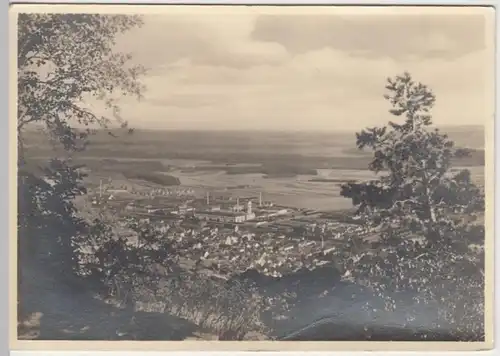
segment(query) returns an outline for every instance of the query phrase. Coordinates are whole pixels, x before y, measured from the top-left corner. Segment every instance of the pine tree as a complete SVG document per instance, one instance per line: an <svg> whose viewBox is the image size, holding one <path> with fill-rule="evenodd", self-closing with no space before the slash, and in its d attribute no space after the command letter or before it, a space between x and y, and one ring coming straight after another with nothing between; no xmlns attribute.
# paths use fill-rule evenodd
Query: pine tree
<svg viewBox="0 0 500 356"><path fill-rule="evenodd" d="M377 128L369 128L356 134L358 149L370 148L375 153L369 169L378 175L378 179L363 183L347 183L342 188L342 195L351 199L358 208L358 213L364 217L370 228L383 233L403 228L424 238L428 246L445 243L453 234L469 223L462 219L463 215L475 214L484 210L484 203L482 191L472 183L470 171L464 169L454 175L450 170L454 158L465 153L464 149L455 149L453 141L436 129L431 129L432 124L430 111L435 101L435 96L427 86L414 82L407 72L393 79L389 78L387 86L389 93L385 97L392 105L391 114L405 118L404 124L389 122L388 126Z"/></svg>
<svg viewBox="0 0 500 356"><path fill-rule="evenodd" d="M343 256L345 264L346 274L358 282L370 287L385 301L385 309L392 310L417 304L434 305L437 309L435 327L442 328L448 325L458 339L477 339L482 337L484 329L483 319L484 287L484 257L481 247L484 241L484 227L473 220L484 211L484 195L481 189L473 184L470 172L464 169L454 174L451 169L453 161L468 151L463 149L457 149L447 135L432 127L431 111L436 99L434 93L425 85L415 82L408 72L387 80L385 99L391 104L390 114L405 120L401 123L391 122L386 126L366 129L356 134L358 149L372 149L373 159L368 168L376 174L377 179L361 183L348 183L342 186L341 195L350 199L357 208L357 213L370 235L379 237L362 248L358 237L354 237L347 245ZM416 320L417 310L413 308L406 321ZM409 293L413 296L409 302L401 296Z"/></svg>

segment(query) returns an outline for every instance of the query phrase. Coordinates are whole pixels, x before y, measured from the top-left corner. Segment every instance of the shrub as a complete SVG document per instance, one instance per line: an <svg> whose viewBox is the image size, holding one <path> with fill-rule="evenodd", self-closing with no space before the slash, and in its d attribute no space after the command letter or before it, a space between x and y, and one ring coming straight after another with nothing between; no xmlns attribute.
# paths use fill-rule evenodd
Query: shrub
<svg viewBox="0 0 500 356"><path fill-rule="evenodd" d="M50 161L47 167L42 168L43 178L20 168L18 176L18 251L20 269L26 264L38 265L48 269L54 274L64 278L71 277L76 266L73 240L75 236L84 234L86 230L86 224L77 214L72 201L75 197L85 193L85 189L81 184L83 176L79 171L80 167L71 165L63 161L55 159Z"/></svg>
<svg viewBox="0 0 500 356"><path fill-rule="evenodd" d="M153 308L190 321L204 329L216 334L219 340L242 340L250 331L264 334L268 331L262 320L262 315L268 305L267 301L259 292L256 287L242 282L229 285L223 280L214 279L198 273L189 273L185 272L173 277L163 279L161 288L155 292L143 290L141 300L136 304L139 310L147 310Z"/></svg>

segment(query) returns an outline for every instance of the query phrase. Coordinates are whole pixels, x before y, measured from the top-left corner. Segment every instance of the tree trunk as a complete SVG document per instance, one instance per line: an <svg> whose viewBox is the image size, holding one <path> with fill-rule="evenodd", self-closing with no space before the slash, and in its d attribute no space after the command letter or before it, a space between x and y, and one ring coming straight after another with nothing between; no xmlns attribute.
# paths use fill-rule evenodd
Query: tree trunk
<svg viewBox="0 0 500 356"><path fill-rule="evenodd" d="M439 237L435 229L437 221L436 213L434 207L434 203L432 197L432 193L428 183L426 174L423 181L425 190L425 210L426 210L425 214L428 220L427 227L427 237L432 243L436 242Z"/></svg>

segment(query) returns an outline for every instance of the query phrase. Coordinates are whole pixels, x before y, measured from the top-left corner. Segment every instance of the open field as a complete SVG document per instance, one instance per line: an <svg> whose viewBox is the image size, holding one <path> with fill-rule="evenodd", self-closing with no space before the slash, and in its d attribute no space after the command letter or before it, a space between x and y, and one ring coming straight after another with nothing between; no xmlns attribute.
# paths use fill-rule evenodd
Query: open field
<svg viewBox="0 0 500 356"><path fill-rule="evenodd" d="M182 185L198 188L204 188L212 190L224 190L226 186L245 185L249 188L230 190L233 195L246 196L256 196L259 192L263 192L264 199L273 201L277 204L299 208L325 210L342 210L351 207L350 201L340 196L340 187L339 183L326 184L321 182L311 182L312 175L301 175L294 177L283 177L267 178L261 174L230 175L224 172L205 172L187 173L178 171L169 173L180 179ZM374 176L368 171L342 170L331 170L330 174L347 180L354 179L368 179Z"/></svg>
<svg viewBox="0 0 500 356"><path fill-rule="evenodd" d="M374 175L366 169L371 159L370 153L356 150L354 134L348 133L306 133L240 132L197 132L143 131L139 130L132 135L121 135L116 138L100 133L92 137L90 146L84 153L73 155L74 160L87 166L91 177L109 177L125 184L129 182L151 186L164 186L177 185L201 190L229 191L233 194L242 196L255 195L262 192L267 200L271 200L279 204L299 208L323 210L342 210L351 207L350 201L339 196L342 182L373 179ZM449 135L457 140L457 146L481 149L485 144L481 141L482 129L470 130L455 128ZM484 151L473 151L472 156L456 162L456 166L471 169L478 183L484 182ZM42 145L39 134L28 150L31 157L42 163L53 151L51 147Z"/></svg>

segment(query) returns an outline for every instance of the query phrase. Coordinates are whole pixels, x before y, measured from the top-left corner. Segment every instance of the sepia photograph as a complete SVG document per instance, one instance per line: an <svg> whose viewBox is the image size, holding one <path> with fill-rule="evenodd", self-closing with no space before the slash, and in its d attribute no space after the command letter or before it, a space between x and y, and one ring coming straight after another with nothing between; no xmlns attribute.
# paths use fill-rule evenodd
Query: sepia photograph
<svg viewBox="0 0 500 356"><path fill-rule="evenodd" d="M445 347L492 348L493 314L493 153L495 50L494 8L467 6L257 6L162 5L140 6L90 5L13 5L11 10L11 118L14 171L18 178L11 192L13 260L12 282L14 343L19 349L49 342L137 342L135 348L153 342L205 350L232 342L234 349L264 348L272 341L272 350L299 350L303 341L312 342L303 350L314 350L317 342L326 351L337 341L356 342L358 349L373 342L418 342L424 350L435 342L447 342Z"/></svg>

